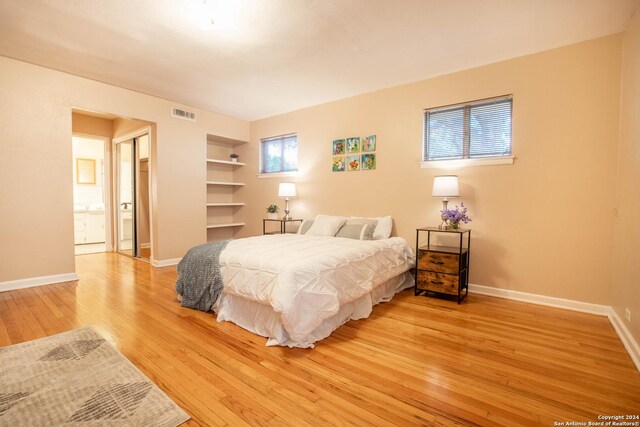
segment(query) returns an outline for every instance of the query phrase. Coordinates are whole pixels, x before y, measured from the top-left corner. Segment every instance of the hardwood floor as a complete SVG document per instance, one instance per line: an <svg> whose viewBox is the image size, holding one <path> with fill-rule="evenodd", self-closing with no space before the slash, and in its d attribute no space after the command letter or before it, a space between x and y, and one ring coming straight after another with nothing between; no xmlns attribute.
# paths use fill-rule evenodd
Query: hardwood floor
<svg viewBox="0 0 640 427"><path fill-rule="evenodd" d="M186 425L506 425L554 425L554 421L598 421L598 415L640 414L640 376L607 318L472 294L460 307L451 302L414 296L411 290L399 294L389 303L378 305L369 319L348 322L312 350L266 347L264 339L227 322L217 323L213 314L181 308L174 295L175 267L153 268L150 264L111 253L77 256L77 271L81 281L0 293L0 346L18 343L90 325L116 345L122 353L193 417Z"/></svg>

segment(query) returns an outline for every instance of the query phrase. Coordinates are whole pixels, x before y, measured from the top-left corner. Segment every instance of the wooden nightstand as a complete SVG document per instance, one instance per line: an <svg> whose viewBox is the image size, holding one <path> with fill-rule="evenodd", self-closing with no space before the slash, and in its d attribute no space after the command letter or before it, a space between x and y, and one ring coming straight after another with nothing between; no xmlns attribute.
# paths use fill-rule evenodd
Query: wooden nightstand
<svg viewBox="0 0 640 427"><path fill-rule="evenodd" d="M287 233L287 223L302 223L304 219L293 219L289 220L279 219L263 219L263 235L268 234L282 234ZM280 223L280 231L272 231L266 232L266 222L275 222Z"/></svg>
<svg viewBox="0 0 640 427"><path fill-rule="evenodd" d="M456 297L459 305L467 297L468 292L470 246L470 238L471 230L467 229L447 230L434 227L425 227L416 229L416 263L415 274L416 282L414 290L415 295L432 293L439 296L449 296ZM452 233L457 235L457 245L453 246L436 245L431 243L433 233ZM427 241L420 243L420 233L427 233Z"/></svg>

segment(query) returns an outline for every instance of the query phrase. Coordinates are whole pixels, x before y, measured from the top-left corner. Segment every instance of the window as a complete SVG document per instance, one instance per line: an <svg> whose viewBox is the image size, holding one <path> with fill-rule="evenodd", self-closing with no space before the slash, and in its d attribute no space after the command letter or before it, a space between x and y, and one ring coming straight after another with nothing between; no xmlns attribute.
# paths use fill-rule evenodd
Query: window
<svg viewBox="0 0 640 427"><path fill-rule="evenodd" d="M428 109L424 111L423 162L439 160L462 159L472 159L511 156L511 126L512 96L504 96L503 97L488 99L450 106Z"/></svg>
<svg viewBox="0 0 640 427"><path fill-rule="evenodd" d="M297 144L297 134L290 134L281 136L266 138L261 140L261 156L260 173L265 174L283 172L293 172L297 171L297 159L298 155Z"/></svg>

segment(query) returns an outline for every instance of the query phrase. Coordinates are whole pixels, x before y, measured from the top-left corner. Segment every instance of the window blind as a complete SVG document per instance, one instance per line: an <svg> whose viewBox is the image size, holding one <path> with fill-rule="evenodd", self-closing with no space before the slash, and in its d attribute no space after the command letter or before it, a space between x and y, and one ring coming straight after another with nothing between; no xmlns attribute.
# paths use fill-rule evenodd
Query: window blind
<svg viewBox="0 0 640 427"><path fill-rule="evenodd" d="M425 121L426 125L426 130L425 134L428 142L424 144L426 151L424 159L432 160L437 159L462 158L464 149L464 108L456 108L436 112L426 113L428 116Z"/></svg>
<svg viewBox="0 0 640 427"><path fill-rule="evenodd" d="M423 161L507 156L511 155L511 124L512 96L508 96L425 110L424 119Z"/></svg>
<svg viewBox="0 0 640 427"><path fill-rule="evenodd" d="M297 134L290 134L274 137L266 138L261 140L261 158L260 173L269 173L282 172L297 171Z"/></svg>
<svg viewBox="0 0 640 427"><path fill-rule="evenodd" d="M469 157L491 157L511 155L511 100L496 102L474 106L470 106L469 123Z"/></svg>

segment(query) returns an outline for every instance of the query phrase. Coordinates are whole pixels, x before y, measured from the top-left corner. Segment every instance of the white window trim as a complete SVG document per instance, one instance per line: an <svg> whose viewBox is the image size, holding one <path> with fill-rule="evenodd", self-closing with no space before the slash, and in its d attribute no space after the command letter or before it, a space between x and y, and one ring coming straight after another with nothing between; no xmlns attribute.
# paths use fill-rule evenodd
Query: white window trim
<svg viewBox="0 0 640 427"><path fill-rule="evenodd" d="M514 164L515 156L506 156L504 157L491 157L483 158L461 159L442 160L422 161L420 163L420 167L426 169L432 168L443 169L453 169L477 166L498 165L510 165Z"/></svg>
<svg viewBox="0 0 640 427"><path fill-rule="evenodd" d="M277 178L290 177L294 177L298 176L298 171L287 171L285 172L261 173L257 174L257 178Z"/></svg>

